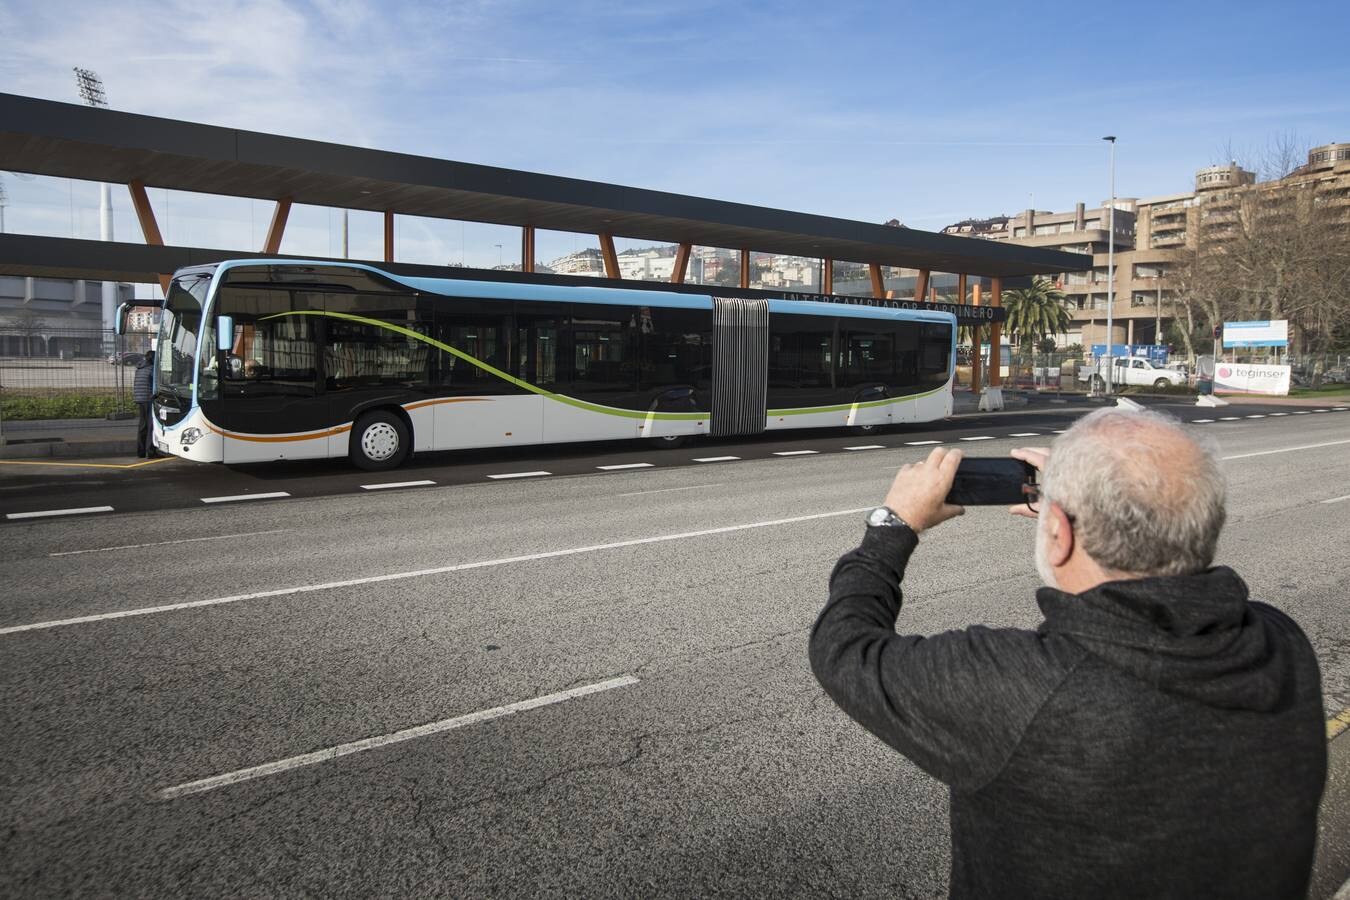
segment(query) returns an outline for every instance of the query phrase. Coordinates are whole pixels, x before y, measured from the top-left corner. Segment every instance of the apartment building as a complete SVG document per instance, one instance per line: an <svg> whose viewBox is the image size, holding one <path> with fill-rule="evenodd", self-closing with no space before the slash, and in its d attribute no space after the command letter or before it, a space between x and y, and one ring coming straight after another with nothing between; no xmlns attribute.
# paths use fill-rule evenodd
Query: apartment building
<svg viewBox="0 0 1350 900"><path fill-rule="evenodd" d="M1316 202L1342 212L1350 229L1350 143L1332 143L1311 149L1307 163L1281 179L1257 183L1255 174L1234 163L1205 167L1196 172L1193 191L1145 198L1117 197L1115 204L1115 273L1112 342L1137 344L1158 342L1175 315L1172 302L1176 285L1168 277L1181 252L1202 242L1222 241L1232 236L1240 203L1254 191L1274 195L1287 190L1311 188ZM1063 343L1099 344L1106 343L1110 202L1091 210L1079 203L1072 212L1025 211L1017 216L965 221L946 227L943 232L1092 255L1092 269L1060 276L1058 283L1073 308L1072 325Z"/></svg>

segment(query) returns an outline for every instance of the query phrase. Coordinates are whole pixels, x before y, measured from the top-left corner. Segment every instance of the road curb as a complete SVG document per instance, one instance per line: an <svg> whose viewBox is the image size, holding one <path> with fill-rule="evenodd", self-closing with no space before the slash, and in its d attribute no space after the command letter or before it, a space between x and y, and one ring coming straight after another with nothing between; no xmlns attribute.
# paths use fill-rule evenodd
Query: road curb
<svg viewBox="0 0 1350 900"><path fill-rule="evenodd" d="M36 459L59 458L103 457L124 455L134 456L136 452L136 441L132 439L111 440L66 441L61 440L8 443L0 447L0 459Z"/></svg>

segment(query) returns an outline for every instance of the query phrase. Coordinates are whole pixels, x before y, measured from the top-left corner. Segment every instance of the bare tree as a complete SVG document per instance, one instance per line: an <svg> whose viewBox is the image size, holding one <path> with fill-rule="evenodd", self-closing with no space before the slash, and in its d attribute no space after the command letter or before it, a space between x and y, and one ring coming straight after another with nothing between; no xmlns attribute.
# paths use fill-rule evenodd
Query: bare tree
<svg viewBox="0 0 1350 900"><path fill-rule="evenodd" d="M38 338L49 328L47 323L38 313L25 307L10 317L6 327L20 337L23 356L27 357L32 355L32 347L34 339Z"/></svg>

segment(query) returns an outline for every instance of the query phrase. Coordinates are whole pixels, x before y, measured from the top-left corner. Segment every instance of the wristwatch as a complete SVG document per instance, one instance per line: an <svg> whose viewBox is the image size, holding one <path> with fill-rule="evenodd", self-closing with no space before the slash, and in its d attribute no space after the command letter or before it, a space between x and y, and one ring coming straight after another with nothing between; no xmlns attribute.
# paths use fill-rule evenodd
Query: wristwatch
<svg viewBox="0 0 1350 900"><path fill-rule="evenodd" d="M890 527L907 528L913 531L911 526L886 506L879 506L869 511L866 516L866 522L869 527Z"/></svg>

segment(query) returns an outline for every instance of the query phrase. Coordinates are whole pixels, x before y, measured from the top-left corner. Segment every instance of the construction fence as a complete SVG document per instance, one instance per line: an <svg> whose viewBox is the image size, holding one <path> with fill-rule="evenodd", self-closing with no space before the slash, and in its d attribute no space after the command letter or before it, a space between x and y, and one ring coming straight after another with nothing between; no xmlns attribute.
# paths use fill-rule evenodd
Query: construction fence
<svg viewBox="0 0 1350 900"><path fill-rule="evenodd" d="M101 424L111 420L135 417L136 409L131 397L135 369L155 337L150 332L119 335L98 329L43 329L39 332L0 327L0 426L44 420L62 420L67 427Z"/></svg>

